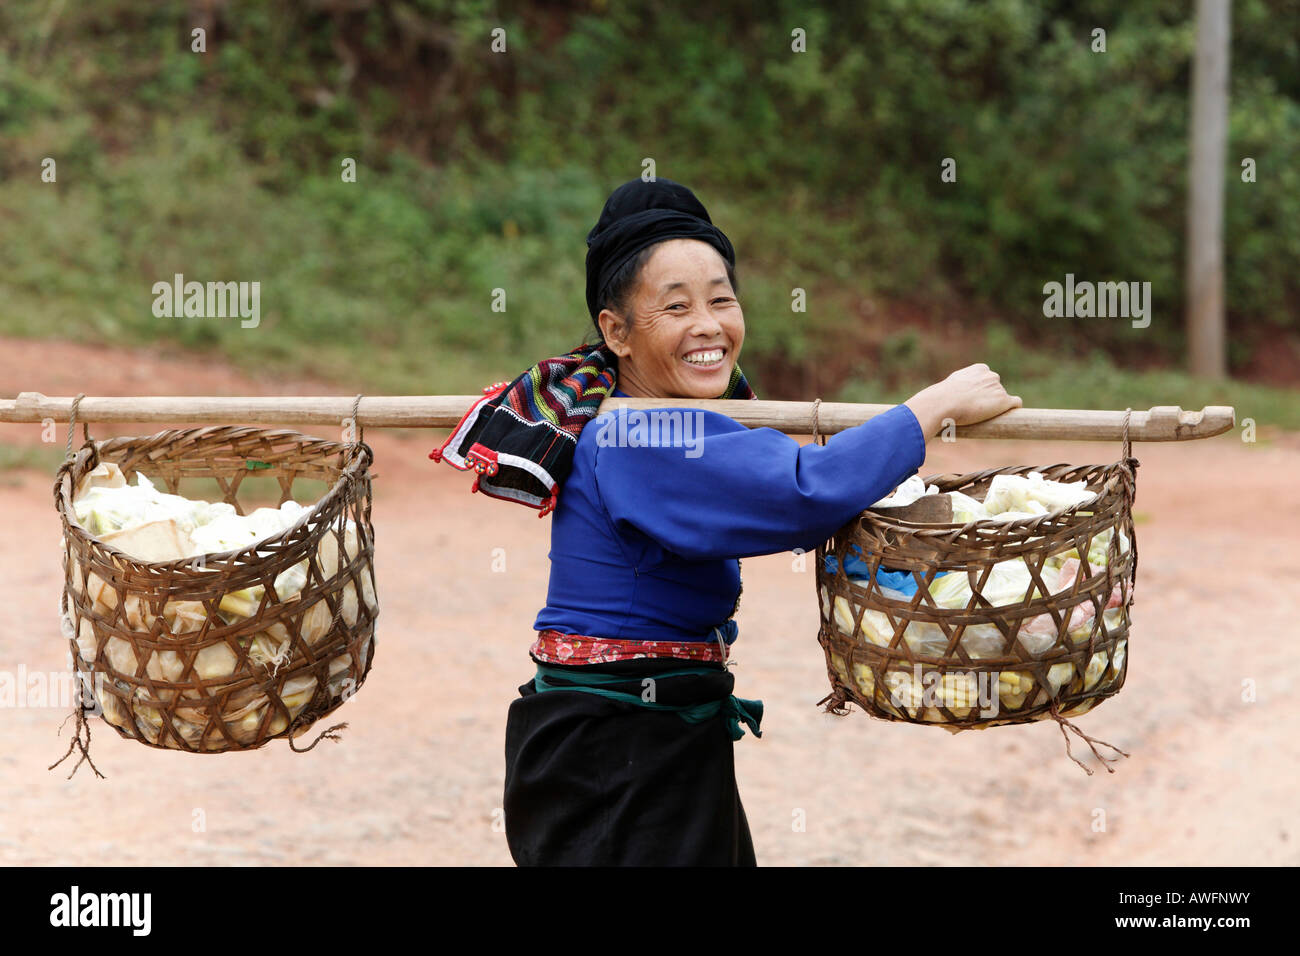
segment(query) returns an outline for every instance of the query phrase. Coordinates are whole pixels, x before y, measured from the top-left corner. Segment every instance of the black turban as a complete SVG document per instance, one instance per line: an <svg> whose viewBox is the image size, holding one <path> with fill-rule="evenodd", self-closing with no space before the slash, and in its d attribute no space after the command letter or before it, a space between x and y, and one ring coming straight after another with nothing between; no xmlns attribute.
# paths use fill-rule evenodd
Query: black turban
<svg viewBox="0 0 1300 956"><path fill-rule="evenodd" d="M648 246L667 239L686 238L708 242L734 268L735 252L726 235L713 224L705 208L687 187L667 179L647 182L637 178L617 188L606 201L597 223L588 235L586 299L593 320L600 312L599 297L612 277L629 259Z"/></svg>

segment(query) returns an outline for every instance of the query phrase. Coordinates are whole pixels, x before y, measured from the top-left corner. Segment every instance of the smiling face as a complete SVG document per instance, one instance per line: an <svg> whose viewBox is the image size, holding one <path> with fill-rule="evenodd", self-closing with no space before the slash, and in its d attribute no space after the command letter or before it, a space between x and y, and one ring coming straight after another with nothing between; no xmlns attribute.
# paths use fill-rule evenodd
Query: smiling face
<svg viewBox="0 0 1300 956"><path fill-rule="evenodd" d="M657 245L640 273L638 284L628 298L631 327L615 312L605 307L597 318L606 342L619 357L618 387L632 397L716 398L725 391L742 346L745 332L743 313L727 275L725 259L709 244L693 239L671 239Z"/></svg>

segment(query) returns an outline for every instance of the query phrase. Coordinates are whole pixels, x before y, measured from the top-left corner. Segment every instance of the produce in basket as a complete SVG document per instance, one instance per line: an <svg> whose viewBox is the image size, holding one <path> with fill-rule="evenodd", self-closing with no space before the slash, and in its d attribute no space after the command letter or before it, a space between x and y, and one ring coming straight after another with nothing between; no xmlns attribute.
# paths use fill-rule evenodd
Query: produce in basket
<svg viewBox="0 0 1300 956"><path fill-rule="evenodd" d="M231 504L201 501L159 492L144 474L136 472L136 485L128 484L115 462L102 462L80 480L72 504L77 521L98 538L140 561L165 562L219 552L241 551L293 527L313 510L293 501L240 516ZM194 651L191 674L203 683L203 692L185 688L173 713L172 730L192 747L203 748L209 709L223 688L249 676L238 672L238 651L247 648L248 662L272 675L290 659L294 647L291 629L279 619L254 634L214 641ZM212 621L202 601L169 599L156 616L139 597L127 593L122 611L127 627L140 634L160 633L163 641L252 619L273 603L288 604L300 600L309 576L307 559L279 572L273 580L274 602L261 584L222 594ZM312 701L320 681L310 673L288 677L278 692L284 711L254 685L223 698L218 716L236 742L246 744L281 732ZM174 699L177 691L160 687L155 698L146 688L115 679L110 682L122 697L108 689L98 695L106 720L153 743L178 744L162 731L163 715L148 702ZM101 660L112 674L135 677L140 665L131 643L110 634L101 646L91 619L83 616L75 636L79 655L90 664ZM169 684L186 683L185 651L155 648L148 656L142 677ZM302 613L297 632L309 646L316 645L331 629L333 614L321 597ZM119 592L92 572L84 584L96 618L113 621ZM321 536L314 555L322 578L328 582L339 572L338 520ZM351 660L347 652L330 659L328 689L332 699L342 695ZM340 592L340 617L350 627L359 617L357 586L350 578ZM343 551L352 566L360 552L355 521L342 521ZM372 615L378 607L367 563L360 564L361 596ZM226 745L219 731L210 730L207 749ZM363 671L373 644L368 636L359 650ZM81 587L81 565L74 565L76 586ZM124 699L132 699L134 729ZM258 556L274 554L271 549L258 549Z"/></svg>
<svg viewBox="0 0 1300 956"><path fill-rule="evenodd" d="M952 503L953 521L989 520L1008 521L1045 514L1052 511L1081 504L1096 498L1096 493L1088 490L1084 481L1062 482L1046 479L1041 472L1031 471L1025 476L1002 474L994 476L983 501L957 491L946 493ZM913 475L887 496L874 503L871 508L889 508L909 505L923 496L940 494L936 485L927 486L919 476Z"/></svg>
<svg viewBox="0 0 1300 956"><path fill-rule="evenodd" d="M1045 558L1040 574L1048 593L1035 584L1027 562L1020 556L993 564L978 592L982 602L976 600L970 574L962 572L938 572L928 587L929 596L937 607L956 610L982 606L1009 607L1029 600L1070 593L1082 575L1083 558L1094 571L1109 566L1114 529L1107 528L1093 535L1085 556L1072 547ZM994 475L984 502L958 491L949 492L954 522L985 520L1004 521L1030 517L1089 502L1098 496L1082 482L1062 482L1046 479L1041 472L1032 471L1025 475ZM1051 614L1046 613L1018 622L1016 639L1030 657L1039 658L1055 645L1059 626ZM994 624L978 623L966 625L959 644L972 659L986 659L1006 654L1004 634ZM901 638L914 653L937 658L946 652L950 639L936 623L911 620L905 627ZM911 605L917 586L911 574L881 567L873 580L883 598ZM895 629L894 620L881 610L864 609L859 630L868 641L884 648L892 645ZM1072 607L1065 631L1074 643L1085 643L1093 631L1096 608L1089 599ZM921 496L938 494L937 486L928 486L916 475L872 507L889 507L909 504ZM834 621L843 634L854 635L852 608L844 598L837 596L832 603L823 587L823 616ZM862 552L854 545L844 564L848 579L864 585L874 578ZM1116 582L1103 607L1103 622L1109 629L1118 623L1122 589ZM1131 544L1122 529L1114 546L1117 557L1126 554ZM835 557L827 555L824 570L832 574L838 569ZM976 582L983 576L983 569L975 572Z"/></svg>
<svg viewBox="0 0 1300 956"><path fill-rule="evenodd" d="M939 725L952 732L1051 718L1083 739L1105 763L1096 745L1109 746L1083 733L1065 718L1086 713L1122 686L1135 561L1131 523L1132 473L1126 464L1114 466L1054 467L1042 471L1014 470L937 478L932 486L915 476L843 528L819 551L818 590L823 621L821 634L833 690L823 703L839 714L851 700L878 717Z"/></svg>
<svg viewBox="0 0 1300 956"><path fill-rule="evenodd" d="M1027 597L1046 596L1034 585L1024 559L1017 558L995 564L979 594L993 606L1015 605ZM1005 638L995 624L967 624L959 643L972 659L985 659L1003 655ZM1017 639L1031 657L1040 657L1055 644L1058 627L1051 614L1041 614L1020 622ZM950 573L934 579L928 591L938 606L950 609L963 609L971 605L973 594L968 575L961 573ZM946 649L950 639L936 623L910 620L903 631L903 639L916 654L939 657ZM867 608L863 610L860 632L870 642L883 648L892 644L895 627L888 613ZM1066 632L1074 643L1086 642L1092 630L1095 608L1089 600L1072 608ZM1060 561L1052 594L1069 593L1077 578L1078 557L1068 557ZM853 636L853 617L849 602L837 595L831 607L835 623L844 634ZM1117 624L1122 590L1116 583L1103 610L1103 621L1109 629ZM1094 567L1105 567L1105 551L1089 563ZM1051 583L1052 558L1044 563L1044 578ZM870 578L849 573L850 581L866 582ZM823 590L824 617L830 596ZM900 595L897 599L911 602L910 598Z"/></svg>

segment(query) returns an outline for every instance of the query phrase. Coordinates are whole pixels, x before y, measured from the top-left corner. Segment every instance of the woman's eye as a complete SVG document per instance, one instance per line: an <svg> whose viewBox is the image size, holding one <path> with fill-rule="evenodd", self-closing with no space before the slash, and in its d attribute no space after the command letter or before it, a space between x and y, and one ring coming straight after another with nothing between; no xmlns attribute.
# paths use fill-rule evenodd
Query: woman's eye
<svg viewBox="0 0 1300 956"><path fill-rule="evenodd" d="M668 307L669 310L678 308L682 308L682 309L686 308L685 304L681 303L676 303L669 306Z"/></svg>
<svg viewBox="0 0 1300 956"><path fill-rule="evenodd" d="M734 299L727 297L720 297L713 300L713 304L725 303L729 303L734 301Z"/></svg>

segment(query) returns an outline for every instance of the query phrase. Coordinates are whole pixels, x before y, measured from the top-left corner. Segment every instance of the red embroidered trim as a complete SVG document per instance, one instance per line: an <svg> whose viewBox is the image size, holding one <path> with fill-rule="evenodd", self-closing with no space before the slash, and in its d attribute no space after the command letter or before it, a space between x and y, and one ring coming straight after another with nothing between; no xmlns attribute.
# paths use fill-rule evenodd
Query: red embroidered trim
<svg viewBox="0 0 1300 956"><path fill-rule="evenodd" d="M499 382L483 388L484 397L475 401L463 416L444 442L429 453L428 458L438 463L443 462L445 450L447 446L467 420L484 401L489 400L505 389L510 384L506 382ZM460 466L459 470L467 470L471 465Z"/></svg>
<svg viewBox="0 0 1300 956"><path fill-rule="evenodd" d="M571 635L552 630L543 630L529 650L534 657L546 663L565 664L594 664L642 658L674 658L693 661L724 662L726 657L716 640L692 642L617 640L578 635Z"/></svg>

